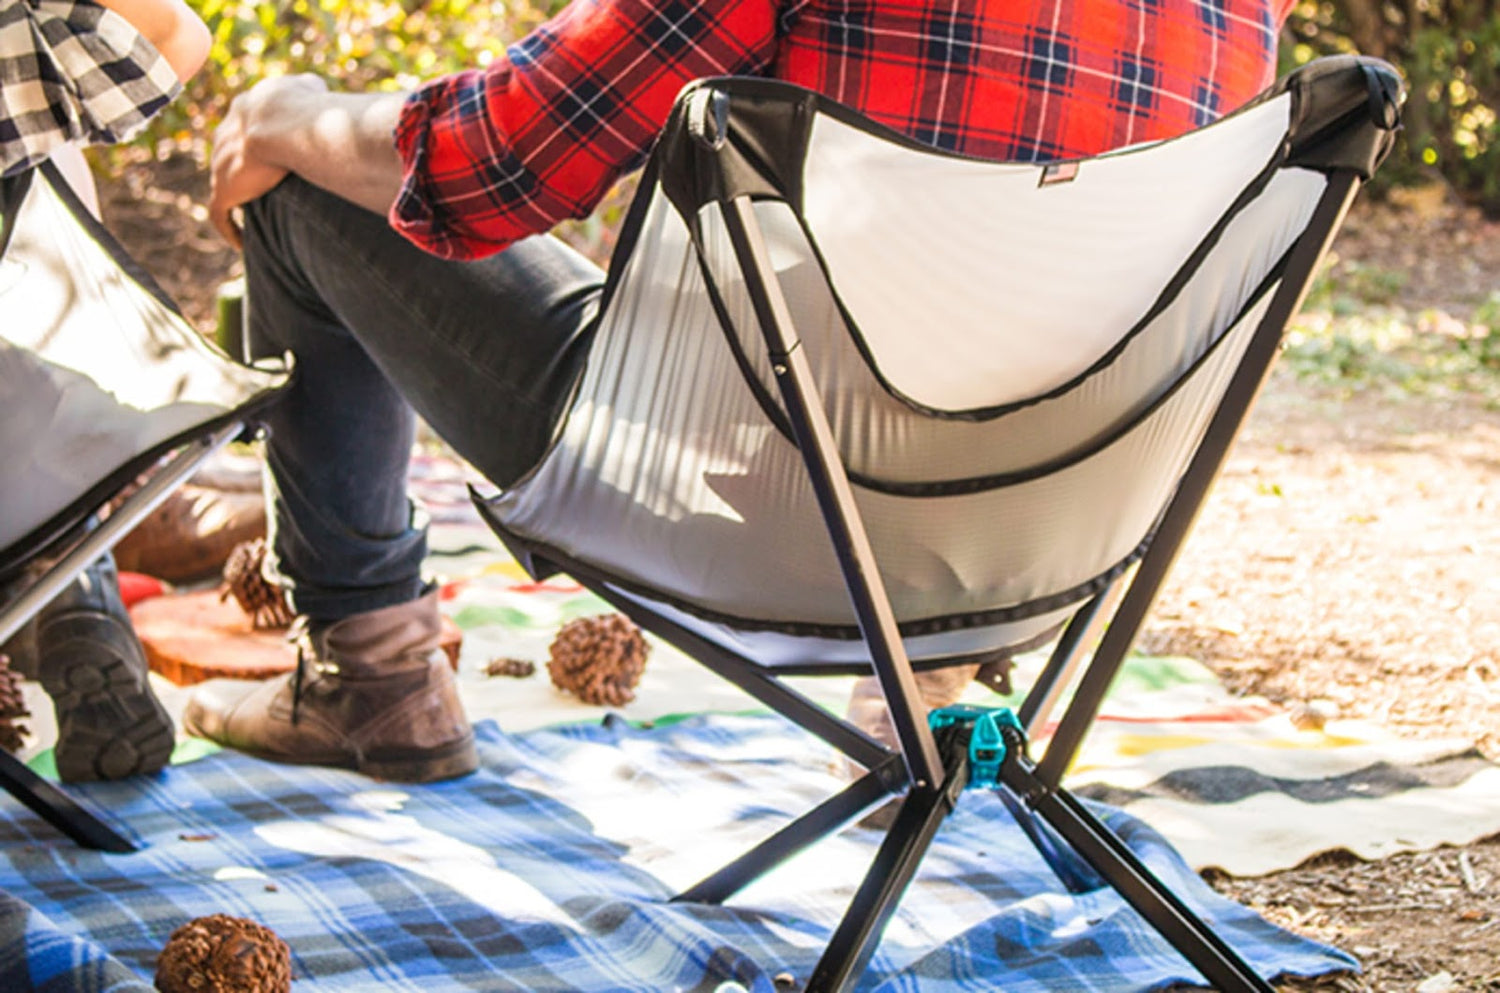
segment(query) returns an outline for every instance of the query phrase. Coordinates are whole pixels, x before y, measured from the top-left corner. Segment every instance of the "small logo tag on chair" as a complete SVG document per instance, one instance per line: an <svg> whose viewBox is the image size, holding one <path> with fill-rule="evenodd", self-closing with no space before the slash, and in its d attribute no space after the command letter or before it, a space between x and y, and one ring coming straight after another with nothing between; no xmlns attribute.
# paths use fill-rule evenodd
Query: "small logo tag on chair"
<svg viewBox="0 0 1500 993"><path fill-rule="evenodd" d="M1076 178L1079 172L1079 162L1060 162L1050 164L1043 167L1039 183L1040 187L1070 182Z"/></svg>

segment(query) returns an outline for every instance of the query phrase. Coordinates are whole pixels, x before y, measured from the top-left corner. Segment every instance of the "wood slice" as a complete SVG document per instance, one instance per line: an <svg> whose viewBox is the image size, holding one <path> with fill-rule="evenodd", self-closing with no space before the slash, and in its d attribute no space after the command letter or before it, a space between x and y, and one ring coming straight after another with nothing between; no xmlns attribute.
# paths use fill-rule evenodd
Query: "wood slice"
<svg viewBox="0 0 1500 993"><path fill-rule="evenodd" d="M286 628L254 630L248 617L232 599L221 603L217 589L192 593L155 597L139 602L129 611L152 670L178 685L189 685L214 678L263 679L289 672L295 667L295 651L287 641ZM463 633L447 617L443 617L440 646L456 671Z"/></svg>

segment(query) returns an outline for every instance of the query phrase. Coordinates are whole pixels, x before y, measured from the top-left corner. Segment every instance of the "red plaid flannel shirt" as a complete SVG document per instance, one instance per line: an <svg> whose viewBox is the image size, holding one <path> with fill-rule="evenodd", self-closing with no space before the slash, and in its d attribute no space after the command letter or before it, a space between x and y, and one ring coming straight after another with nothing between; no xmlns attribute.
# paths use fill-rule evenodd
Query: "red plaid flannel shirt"
<svg viewBox="0 0 1500 993"><path fill-rule="evenodd" d="M683 85L705 76L762 74L814 88L932 146L998 160L1035 161L1089 155L1133 143L1170 137L1209 122L1252 98L1273 80L1277 31L1293 0L659 0L574 0L565 10L486 68L435 79L410 97L395 134L406 180L389 216L394 227L426 250L450 258L478 258L566 219L587 216L622 174L640 164Z"/></svg>

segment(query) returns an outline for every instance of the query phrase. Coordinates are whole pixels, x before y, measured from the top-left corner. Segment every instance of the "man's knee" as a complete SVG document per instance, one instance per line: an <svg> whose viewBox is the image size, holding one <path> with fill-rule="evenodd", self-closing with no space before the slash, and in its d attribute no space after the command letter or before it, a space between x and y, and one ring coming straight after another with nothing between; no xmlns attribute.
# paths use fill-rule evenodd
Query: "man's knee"
<svg viewBox="0 0 1500 993"><path fill-rule="evenodd" d="M291 204L296 198L295 186L305 182L290 173L281 183L258 198L241 207L244 243L243 247L246 256L263 251L273 246L279 241L278 232L286 218L296 211Z"/></svg>

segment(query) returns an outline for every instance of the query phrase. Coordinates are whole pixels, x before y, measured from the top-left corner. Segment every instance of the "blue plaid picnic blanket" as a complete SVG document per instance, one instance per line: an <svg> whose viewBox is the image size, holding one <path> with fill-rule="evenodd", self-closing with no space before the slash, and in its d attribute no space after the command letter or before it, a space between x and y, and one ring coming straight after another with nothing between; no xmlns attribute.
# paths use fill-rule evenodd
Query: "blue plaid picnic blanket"
<svg viewBox="0 0 1500 993"><path fill-rule="evenodd" d="M778 973L806 980L875 851L881 834L857 826L814 846L721 906L670 903L671 897L841 785L826 747L779 718L713 715L646 730L615 721L505 735L492 721L479 724L482 771L458 781L414 788L324 769L275 766L223 751L148 778L74 788L144 845L135 855L104 855L71 846L13 801L0 802L0 984L4 991L148 991L157 953L173 929L194 917L220 912L262 921L289 942L298 993L347 990L744 991L774 993ZM1196 978L1191 968L1110 891L1068 896L994 797L974 791L945 823L858 988L870 991L1142 991ZM1357 968L1352 958L1277 928L1212 892L1157 834L1140 822L1105 808L1105 815L1132 847L1264 974L1314 975Z"/></svg>

